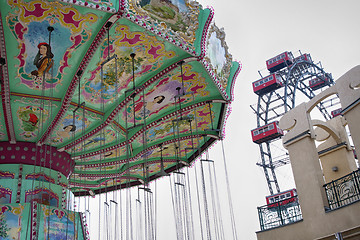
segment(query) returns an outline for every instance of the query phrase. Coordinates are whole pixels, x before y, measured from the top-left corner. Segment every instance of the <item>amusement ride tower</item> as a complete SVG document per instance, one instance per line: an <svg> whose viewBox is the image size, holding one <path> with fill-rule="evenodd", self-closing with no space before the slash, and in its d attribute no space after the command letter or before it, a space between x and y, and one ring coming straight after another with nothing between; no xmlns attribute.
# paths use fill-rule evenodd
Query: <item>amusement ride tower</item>
<svg viewBox="0 0 360 240"><path fill-rule="evenodd" d="M253 82L254 93L258 95L258 100L257 104L250 106L256 115L257 123L257 128L251 130L253 141L259 145L261 161L256 164L263 169L267 182L269 191L271 195L281 192L276 174L275 169L291 162L285 149L280 153L276 150L282 148L281 142L282 130L278 128L278 120L287 112L296 106L296 104L312 98L321 91L334 84L332 76L324 70L320 62L314 62L308 53L304 53L299 52L295 58L292 52L284 52L266 61L268 73L264 77L260 71L260 80ZM337 96L322 102L317 106L318 112L326 119L330 119L337 113L340 106Z"/></svg>
<svg viewBox="0 0 360 240"><path fill-rule="evenodd" d="M195 1L75 0L49 1L7 0L1 1L0 24L0 73L2 104L0 108L0 185L1 223L0 236L7 239L88 239L88 231L84 216L73 203L74 197L106 194L106 201L102 210L106 212L110 211L108 206L119 204L106 193L137 186L150 195L149 182L172 173L182 175L181 169L190 165L217 140L222 139L225 121L229 111L235 79L240 70L240 64L232 59L225 41L225 33L213 23L213 9L205 9ZM155 239L155 233L149 228L145 239ZM114 219L106 218L104 224L109 224ZM131 230L127 229L127 237L131 237ZM111 239L108 235L98 239Z"/></svg>

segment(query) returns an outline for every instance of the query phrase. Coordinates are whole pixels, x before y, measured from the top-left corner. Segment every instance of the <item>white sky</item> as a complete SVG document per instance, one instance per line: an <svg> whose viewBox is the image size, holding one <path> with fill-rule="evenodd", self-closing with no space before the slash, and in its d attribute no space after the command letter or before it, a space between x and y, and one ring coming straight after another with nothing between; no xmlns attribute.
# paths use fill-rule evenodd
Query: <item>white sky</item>
<svg viewBox="0 0 360 240"><path fill-rule="evenodd" d="M291 51L295 54L299 50L303 53L310 53L312 58L316 62L320 61L326 72L332 73L333 79L337 79L351 68L359 64L360 44L360 32L359 28L360 20L360 0L303 0L299 1L283 0L253 0L249 1L231 0L198 0L204 7L213 6L215 13L215 23L219 28L224 27L226 35L226 41L233 59L242 62L243 68L237 79L234 90L235 101L231 104L232 112L226 124L225 153L237 229L238 239L251 240L256 238L255 232L260 230L257 212L257 207L265 204L265 196L269 194L265 177L261 168L255 164L260 161L259 147L251 141L250 130L256 127L256 117L249 106L257 102L257 97L253 92L251 83L259 78L258 70L265 71L265 61L270 58L284 51ZM174 219L172 212L168 179L158 181L159 194L158 199L158 240L176 239L174 232ZM222 160L221 144L219 143L210 150L210 159L221 165L217 170L219 189L225 189L227 184L220 184L224 179ZM277 175L281 191L294 187L290 167L281 167ZM96 240L96 235L91 237Z"/></svg>

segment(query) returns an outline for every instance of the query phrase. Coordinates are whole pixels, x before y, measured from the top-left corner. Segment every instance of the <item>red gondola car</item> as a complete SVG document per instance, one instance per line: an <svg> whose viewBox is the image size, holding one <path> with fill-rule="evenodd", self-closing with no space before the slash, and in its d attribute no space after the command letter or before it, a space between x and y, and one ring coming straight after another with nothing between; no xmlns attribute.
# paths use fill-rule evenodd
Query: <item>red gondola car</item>
<svg viewBox="0 0 360 240"><path fill-rule="evenodd" d="M283 68L292 64L294 59L293 58L292 54L289 52L284 52L266 61L267 69L272 73Z"/></svg>
<svg viewBox="0 0 360 240"><path fill-rule="evenodd" d="M338 108L340 109L333 110L331 113L331 114L333 118L337 116L341 115L342 108Z"/></svg>
<svg viewBox="0 0 360 240"><path fill-rule="evenodd" d="M327 85L328 85L329 79L326 77L320 77L322 78L317 77L312 79L309 82L309 87L314 90L317 90Z"/></svg>
<svg viewBox="0 0 360 240"><path fill-rule="evenodd" d="M254 129L251 131L253 142L258 144L272 140L277 138L281 136L283 136L283 132L278 126L279 121L274 121L276 122L273 122L255 129Z"/></svg>
<svg viewBox="0 0 360 240"><path fill-rule="evenodd" d="M266 93L270 92L279 88L283 86L281 79L281 78L278 74L274 73L270 75L254 82L252 83L254 92L255 93L258 95L262 95Z"/></svg>
<svg viewBox="0 0 360 240"><path fill-rule="evenodd" d="M291 189L286 191L285 191L268 196L266 196L267 207L270 208L276 207L280 205L283 206L288 204L297 200L297 193L296 189Z"/></svg>

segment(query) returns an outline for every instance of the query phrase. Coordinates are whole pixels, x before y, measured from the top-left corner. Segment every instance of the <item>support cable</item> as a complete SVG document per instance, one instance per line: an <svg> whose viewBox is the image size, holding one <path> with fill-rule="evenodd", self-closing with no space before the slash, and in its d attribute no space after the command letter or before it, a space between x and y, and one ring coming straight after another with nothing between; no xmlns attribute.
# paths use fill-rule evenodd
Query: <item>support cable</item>
<svg viewBox="0 0 360 240"><path fill-rule="evenodd" d="M183 76L183 64L185 63L183 60L179 62L181 73L182 87L182 95L185 95L185 90Z"/></svg>
<svg viewBox="0 0 360 240"><path fill-rule="evenodd" d="M182 198L181 192L181 188L180 190L181 184L178 179L180 177L176 174L173 175L174 179L174 183L175 197L175 202L177 207L177 211L178 215L177 216L179 225L179 229L181 234L181 239L185 239L186 235L185 221L183 219L184 212L183 211L183 205L181 201L181 196Z"/></svg>
<svg viewBox="0 0 360 240"><path fill-rule="evenodd" d="M136 200L137 214L136 213L137 217L137 233L136 231L137 240L141 240L142 238L142 219L141 215L142 209L141 211L142 205L141 207L142 203L140 199L140 190L138 187L138 196Z"/></svg>
<svg viewBox="0 0 360 240"><path fill-rule="evenodd" d="M150 206L147 197L146 190L148 187L148 169L147 162L148 158L147 157L147 153L143 158L144 161L142 165L143 169L143 174L144 182L143 187L144 193L143 198L144 196L144 235L145 239L149 239L148 235L150 223L148 218L150 214L148 210ZM142 137L143 147L143 151L145 151L147 147L146 128L146 110L145 105L146 107L144 88L143 89L142 93L143 103L143 129ZM134 107L134 111L135 113L135 109ZM141 213L142 212L138 213L141 214Z"/></svg>
<svg viewBox="0 0 360 240"><path fill-rule="evenodd" d="M82 106L83 111L82 112L82 123L81 132L81 136L84 136L85 134L85 128L86 124L85 117L86 117L85 110L85 101ZM83 168L86 168L84 167L85 163L85 159L83 156L83 155L85 152L85 144L83 140L81 143L81 148L80 153L81 151L81 157L80 161L83 165ZM79 80L79 90L78 88L79 94L78 107L80 104L80 94L81 90L80 77L78 74ZM85 175L84 177L80 177L80 184L83 180L84 185L86 181ZM84 198L85 200L85 211L90 209L86 209L86 198ZM71 127L75 128L75 125ZM74 169L75 171L75 167L74 165ZM75 131L76 130L72 131L75 132Z"/></svg>
<svg viewBox="0 0 360 240"><path fill-rule="evenodd" d="M109 220L107 229L109 230L109 239L113 240L114 239L118 239L117 227L118 223L118 202L114 199L118 200L116 194L118 190L117 187L118 173L114 179L113 177L113 186L116 188L114 189L112 198L110 201L110 213L107 217ZM117 63L118 65L118 59L116 54L110 57L110 28L112 24L112 22L107 22L105 26L107 30L108 38L107 40L108 48L107 62L110 62L113 58L115 62L114 66L115 78L117 78L118 74L117 72L118 68ZM115 156L117 163L116 162L116 166L119 170L118 156L118 152L119 152L116 148L116 152ZM115 96L119 94L117 92L118 90L118 82L116 79L115 84ZM107 196L108 192L107 187L107 180L105 184L106 200L107 203ZM118 142L119 136L119 131L116 131L116 142ZM105 134L103 129L102 131L104 142L105 145ZM104 162L105 160L105 154L104 156ZM120 180L120 184L121 186L121 182Z"/></svg>
<svg viewBox="0 0 360 240"><path fill-rule="evenodd" d="M185 192L188 200L189 206L189 211L188 215L190 218L188 222L190 223L189 230L189 238L191 233L192 240L193 239L195 239L194 232L194 225L192 207L191 191L190 187L189 170L189 166L188 164L187 169L187 190L189 191ZM195 150L193 138L192 122L192 118L188 120L189 124L191 137L191 150L193 151Z"/></svg>
<svg viewBox="0 0 360 240"><path fill-rule="evenodd" d="M196 187L197 199L198 211L200 222L201 239L203 240L204 238L204 233L202 219L201 205L200 200L200 194L198 179L197 171L197 167L195 167L195 173Z"/></svg>
<svg viewBox="0 0 360 240"><path fill-rule="evenodd" d="M49 177L53 177L51 176L52 172L52 149L53 148L49 147L49 158L48 160L50 164L49 167ZM47 28L49 33L49 47L51 50L51 34L54 29L51 25ZM51 62L51 60L48 64L47 68L49 69L50 75L50 80L52 79L53 73L53 68L50 66ZM46 160L47 149L46 151L47 145L45 145L44 158L44 172L45 174L45 169L47 158ZM49 105L50 111L50 119L54 118L53 117L53 111L52 107L53 105L51 101L49 101L50 107ZM50 201L51 197L50 194L48 194L47 199L48 206L47 206L49 213L50 211ZM50 100L53 96L53 84L51 80L50 91ZM47 226L49 230L50 222L50 216L47 220ZM45 75L45 71L44 70L43 79L43 83L44 83L45 83L46 79ZM51 185L50 180L48 186L50 192L52 192L51 189ZM48 229L47 234L47 238L49 238L50 234L50 232ZM45 89L45 87L44 84L43 85ZM44 94L43 97L45 97ZM42 123L42 118L41 121Z"/></svg>
<svg viewBox="0 0 360 240"><path fill-rule="evenodd" d="M208 162L208 172L209 176L210 192L213 216L214 229L215 239L220 239L219 232L218 219L217 208L216 200L214 194L213 178L212 173L210 168L210 164L214 162L210 160L209 159L209 154L207 150L206 155L207 155L206 159Z"/></svg>
<svg viewBox="0 0 360 240"><path fill-rule="evenodd" d="M82 125L81 136L84 136L85 134L85 123L86 125L85 118L85 102L84 102L80 104L80 97L81 87L80 76L82 72L83 71L79 71L77 72L78 82L78 102L77 107L73 112L73 118L72 129L71 131L74 135L76 130L75 115L76 111L82 108ZM81 156L79 161L83 164L84 164L84 159L82 156L85 151L84 149L85 147L83 140L81 143L80 150ZM80 213L81 209L81 200L79 196L78 210ZM84 198L85 201L84 210L86 213L86 198ZM77 221L77 224L73 226L75 226L75 228L79 229L81 228L77 225L79 224ZM82 181L82 178L80 175L80 185ZM75 153L75 145L73 148ZM75 204L75 197L74 199L74 206ZM84 178L84 184L85 182L85 176ZM76 220L76 217L74 217L74 220ZM75 165L74 168L75 170Z"/></svg>
<svg viewBox="0 0 360 240"><path fill-rule="evenodd" d="M197 167L194 168L195 172L196 188L197 201L199 218L200 223L201 239L203 240L204 238L204 234L202 218L202 214L201 209L199 188L197 171ZM200 142L198 125L197 116L197 107L195 107L194 110L194 117L195 121L196 131L197 147L199 148L200 146ZM195 97L193 93L192 96L193 104L195 104ZM200 152L200 149L197 150Z"/></svg>
<svg viewBox="0 0 360 240"><path fill-rule="evenodd" d="M181 153L180 130L179 121L185 121L182 115L181 100L181 96L185 95L184 86L182 90L182 95L180 92L181 88L177 87L176 89L178 92L177 98L178 97L179 110L180 118L176 113L176 126L177 130L176 130L178 142L178 146L175 147L176 152L177 156L177 170L174 175L174 182L175 198L178 210L178 219L181 232L185 238L189 239L190 235L189 224L189 219L188 208L186 198L185 183L185 179L180 179L184 173L180 172L179 167L180 167ZM175 127L173 123L174 135L175 137ZM181 75L182 81L183 86L183 73ZM181 73L182 73L182 63L181 66ZM175 97L175 104L177 102Z"/></svg>
<svg viewBox="0 0 360 240"><path fill-rule="evenodd" d="M129 175L130 177L129 168L129 148L128 129L128 114L126 111L125 118L126 137L126 185L126 198L125 196L126 202L126 211L125 215L126 223L125 222L126 227L125 231L126 237L126 239L130 239L129 228L129 205L128 201L129 193L128 188L129 190ZM125 106L125 109L127 109L127 103Z"/></svg>
<svg viewBox="0 0 360 240"><path fill-rule="evenodd" d="M154 232L153 237L154 235L154 240L158 239L157 238L157 185L155 180L154 182L155 187L154 206L154 223L155 229L154 227Z"/></svg>
<svg viewBox="0 0 360 240"><path fill-rule="evenodd" d="M99 239L104 239L104 237L100 238L101 234L101 231L105 235L108 231L106 224L107 213L106 209L107 197L107 192L106 194L105 192L104 212L103 217L104 215L104 223L103 221L104 226L104 230L102 231L101 230L102 221L101 220L101 212L102 214L101 207L102 203L101 198L102 198L101 194L102 190L102 185L100 182L99 191L99 229L98 227L99 234L98 232ZM101 104L100 109L101 107L101 113L105 113L104 109L104 65L109 61L105 60L101 65L101 75L100 73L101 79L101 94L100 96L101 100ZM100 166L99 173L100 171L100 176L102 175L103 165L104 155L103 153L100 153ZM104 130L103 127L100 131L100 149L105 141L103 140L104 134ZM105 121L104 116L105 114L103 114L102 118L102 122L104 122ZM104 176L106 176L106 168L104 168L105 170ZM105 179L105 181L105 186L107 183ZM106 188L105 191L106 192Z"/></svg>
<svg viewBox="0 0 360 240"><path fill-rule="evenodd" d="M176 210L177 212L176 206L175 199L174 201L175 197L173 191L171 178L170 176L169 180L172 200L173 212L175 220L175 224L176 230L177 239L180 240L182 239L182 237L180 233L179 227L179 223L177 217Z"/></svg>
<svg viewBox="0 0 360 240"><path fill-rule="evenodd" d="M120 207L119 209L120 213L119 211L120 216L119 219L120 219L119 223L120 227L120 240L123 240L123 218L122 203L122 189L121 180L119 186L120 186L119 191L119 203Z"/></svg>
<svg viewBox="0 0 360 240"><path fill-rule="evenodd" d="M68 238L69 224L69 215L71 214L70 211L70 203L72 202L70 196L70 189L68 189L69 197L68 195L67 208L67 214L66 229L66 239ZM72 125L75 126L75 114L78 109L81 106L78 106L75 110L74 108L72 119ZM74 226L75 224L75 196L73 200L73 202L72 211L74 211ZM74 143L75 140L75 131L72 131L71 134L71 138ZM74 145L71 149L71 156L74 156L75 152L75 147ZM73 178L74 180L74 176L72 173ZM80 85L80 82L79 83Z"/></svg>
<svg viewBox="0 0 360 240"><path fill-rule="evenodd" d="M119 149L115 149L116 168L119 172L118 171L113 181L114 181L113 186L115 186L115 190L113 192L113 200L110 200L110 205L112 202L114 206L115 204L115 208L111 213L115 215L110 219L114 221L113 225L114 227L114 240L118 240L120 235L121 240L122 238L122 216L121 211L122 207L120 201L120 206L119 208L119 203L117 193L120 192L120 200L121 198L121 187L120 166L120 146ZM117 79L118 75L118 59L116 54L114 54L111 58L115 58L115 76ZM120 135L121 129L122 128L118 127L116 133L116 143L120 144ZM116 80L115 83L115 95L119 100L119 105L120 103L120 99L118 91L118 80ZM108 56L110 56L110 43L109 30L108 33ZM117 114L117 122L120 123L120 114ZM120 233L118 233L118 225L120 225ZM119 209L120 209L120 214L119 212L118 208Z"/></svg>
<svg viewBox="0 0 360 240"><path fill-rule="evenodd" d="M126 112L126 153L127 157L126 162L126 192L127 193L126 200L126 239L128 240L132 240L133 238L132 217L132 207L131 200L130 179L130 149L129 136L128 119L128 115ZM134 65L134 61L135 53L133 53L129 56L131 56L133 64L133 87L135 90L135 81L134 77L135 75L134 70L135 72ZM133 106L134 127L135 125L135 111L134 98L133 100ZM125 108L127 109L127 107L125 104Z"/></svg>
<svg viewBox="0 0 360 240"><path fill-rule="evenodd" d="M189 175L189 167L187 167L187 183L188 181L187 187L188 193L187 191L189 202L190 216L190 220L189 220L191 224L190 227L191 239L195 240L194 229L194 222L192 208L192 204L191 191L191 187Z"/></svg>
<svg viewBox="0 0 360 240"><path fill-rule="evenodd" d="M109 225L110 225L109 218L109 205L107 201L105 201L104 204L104 225L105 231L103 233L104 235L102 239L109 240L110 240L110 236Z"/></svg>
<svg viewBox="0 0 360 240"><path fill-rule="evenodd" d="M184 185L183 187L182 185L183 190L184 206L184 211L186 223L187 239L190 240L191 229L189 215L189 203L187 195L186 187L187 185L186 183L185 172L183 177Z"/></svg>
<svg viewBox="0 0 360 240"><path fill-rule="evenodd" d="M149 209L149 200L147 196L147 192L146 187L144 182L143 192L144 204L144 239L151 239L148 235L149 230L150 230L148 226L151 224ZM144 164L143 165L143 170L145 176L146 174L146 170ZM141 213L142 212L138 213L141 214Z"/></svg>
<svg viewBox="0 0 360 240"><path fill-rule="evenodd" d="M221 211L221 206L219 196L217 180L216 175L215 166L214 161L212 165L213 167L213 172L215 184L215 194L217 203L217 207L219 216L219 231L220 239L221 239L225 240L223 224L223 221Z"/></svg>
<svg viewBox="0 0 360 240"><path fill-rule="evenodd" d="M117 198L118 186L118 182L120 182L120 186L121 185L121 181L122 180L118 181L119 179L120 172L119 173L118 172L113 180L113 186L115 186L115 190L113 192L113 200L110 200L110 205L111 203L115 204L115 208L111 213L115 216L111 219L114 220L113 227L114 225L114 240L118 240L118 234L119 236L118 229L118 203ZM120 151L117 149L115 149L116 169L120 170L119 155ZM117 79L118 74L117 72L118 68L117 63L118 65L118 59L116 55L114 55L115 57L115 75ZM116 131L116 143L120 144L120 138L119 136L121 129ZM116 79L115 84L115 92L117 98L118 96L118 82ZM118 114L118 124L120 119L120 114Z"/></svg>
<svg viewBox="0 0 360 240"><path fill-rule="evenodd" d="M151 217L150 234L151 238L149 239L154 240L156 239L156 233L154 228L156 228L155 221L155 213L153 208L150 208ZM150 206L154 206L154 195L151 191L150 196Z"/></svg>
<svg viewBox="0 0 360 240"><path fill-rule="evenodd" d="M136 54L135 53L131 53L130 56L132 60L132 78L133 86L133 90L135 90L135 58ZM135 94L132 95L133 109L133 127L137 126L136 125L135 114Z"/></svg>
<svg viewBox="0 0 360 240"><path fill-rule="evenodd" d="M207 237L208 239L212 239L210 225L209 213L208 206L207 197L206 188L204 172L203 167L202 161L200 161L201 171L202 188L203 194L204 209L205 213L205 220L207 233Z"/></svg>
<svg viewBox="0 0 360 240"><path fill-rule="evenodd" d="M149 182L149 173L148 160L148 156L146 153L143 166L144 186L144 210L145 218L146 220L144 225L145 239L149 239L150 240L154 238L153 223L153 208L151 199L152 197L152 193L150 190L148 182ZM146 125L147 127L146 118L147 118L146 114L145 88L142 88L143 108L143 135L142 133L143 141L143 150L147 150L147 138ZM162 170L163 168L163 162L162 164ZM135 108L134 111L135 113Z"/></svg>
<svg viewBox="0 0 360 240"><path fill-rule="evenodd" d="M228 199L230 210L231 223L233 236L233 239L235 240L239 239L237 237L236 225L235 221L233 208L231 196L229 180L227 167L226 163L225 152L224 148L223 139L221 139L222 149L224 166L226 182L227 187Z"/></svg>

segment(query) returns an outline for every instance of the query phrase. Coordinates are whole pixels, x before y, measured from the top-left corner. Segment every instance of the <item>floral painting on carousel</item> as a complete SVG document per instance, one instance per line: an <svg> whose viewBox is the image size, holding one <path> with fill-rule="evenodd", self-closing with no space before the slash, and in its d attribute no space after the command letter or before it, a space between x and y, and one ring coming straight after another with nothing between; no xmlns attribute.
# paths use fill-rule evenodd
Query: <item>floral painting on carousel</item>
<svg viewBox="0 0 360 240"><path fill-rule="evenodd" d="M24 211L24 206L23 206L19 204L14 205L8 204L4 204L6 205L0 205L0 239L3 240L17 240L24 239L26 238L21 238L21 227L22 215Z"/></svg>
<svg viewBox="0 0 360 240"><path fill-rule="evenodd" d="M80 232L77 230L82 230L81 224L79 218L79 214L71 211L64 211L60 209L54 208L50 208L46 206L40 206L40 216L41 216L39 224L39 237L45 239L69 239L67 240L83 239L82 236L83 235L81 231Z"/></svg>
<svg viewBox="0 0 360 240"><path fill-rule="evenodd" d="M228 48L225 41L225 33L223 29L220 29L214 25L212 25L209 32L209 36L207 42L206 57L207 61L211 64L213 70L219 78L218 80L220 81L223 88L226 89L231 67L232 57L228 52Z"/></svg>
<svg viewBox="0 0 360 240"><path fill-rule="evenodd" d="M92 104L98 104L112 102L117 98L118 94L124 95L126 89L132 86L133 75L132 60L131 54L135 52L134 63L134 71L135 79L150 72L158 70L163 62L167 59L176 57L175 52L166 50L164 44L160 42L153 36L146 35L142 32L132 32L128 26L120 24L111 29L111 35L109 45L107 40L104 40L97 54L101 53L100 58L96 64L96 68L89 71L89 76L82 85L82 90L81 94L86 100ZM112 59L107 62L109 56L115 55L118 57Z"/></svg>
<svg viewBox="0 0 360 240"><path fill-rule="evenodd" d="M130 1L131 4L136 11L140 18L146 21L157 20L166 32L170 29L175 32L182 36L188 42L192 44L195 40L195 33L198 27L198 21L199 7L198 3L193 1L183 0L170 0L166 1L158 0L136 0Z"/></svg>
<svg viewBox="0 0 360 240"><path fill-rule="evenodd" d="M45 119L40 117L43 116L49 116L49 114L48 110L37 106L20 106L17 111L17 115L20 121L20 126L19 126L22 131L23 132L19 134L26 140L31 140L37 136L39 130L40 124L44 123Z"/></svg>

